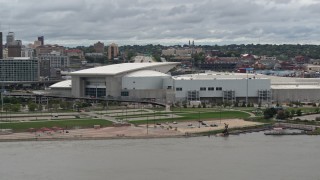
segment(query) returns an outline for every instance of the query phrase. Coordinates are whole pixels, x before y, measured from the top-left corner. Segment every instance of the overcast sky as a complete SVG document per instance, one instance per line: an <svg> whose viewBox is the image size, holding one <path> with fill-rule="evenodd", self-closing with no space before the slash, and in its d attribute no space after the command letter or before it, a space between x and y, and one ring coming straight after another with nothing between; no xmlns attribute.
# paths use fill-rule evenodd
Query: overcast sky
<svg viewBox="0 0 320 180"><path fill-rule="evenodd" d="M21 39L24 44L34 41L37 36L44 35L46 43L53 43L70 46L89 45L99 40L107 44L114 42L121 45L126 44L186 44L189 40L194 40L196 44L264 44L268 43L275 44L320 44L320 0L201 0L197 1L193 0L0 0L0 30L6 35L9 30L15 32L17 39Z"/></svg>

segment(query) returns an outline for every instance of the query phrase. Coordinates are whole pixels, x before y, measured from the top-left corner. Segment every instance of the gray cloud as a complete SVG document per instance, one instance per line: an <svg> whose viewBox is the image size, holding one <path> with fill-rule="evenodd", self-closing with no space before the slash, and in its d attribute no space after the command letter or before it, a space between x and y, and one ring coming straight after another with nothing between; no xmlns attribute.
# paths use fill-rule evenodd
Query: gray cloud
<svg viewBox="0 0 320 180"><path fill-rule="evenodd" d="M320 4L315 0L224 0L204 0L197 2L190 0L94 0L56 0L52 1L46 0L0 0L1 31L5 33L10 30L15 32L17 39L21 39L25 42L32 42L40 35L44 35L47 43L54 43L71 46L92 44L99 40L107 43L116 42L120 44L136 44L159 43L163 44L180 43L186 43L190 39L202 44L253 43L271 43L275 44L290 43L310 43L320 44L320 23L319 12Z"/></svg>

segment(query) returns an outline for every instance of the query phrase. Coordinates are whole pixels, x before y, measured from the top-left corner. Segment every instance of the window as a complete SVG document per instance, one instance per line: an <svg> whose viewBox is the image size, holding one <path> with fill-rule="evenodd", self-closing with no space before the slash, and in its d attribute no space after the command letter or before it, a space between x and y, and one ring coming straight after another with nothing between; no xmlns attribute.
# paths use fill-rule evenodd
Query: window
<svg viewBox="0 0 320 180"><path fill-rule="evenodd" d="M222 87L216 87L217 92L218 91L222 91Z"/></svg>
<svg viewBox="0 0 320 180"><path fill-rule="evenodd" d="M127 91L122 91L121 94L121 96L129 96L129 92Z"/></svg>
<svg viewBox="0 0 320 180"><path fill-rule="evenodd" d="M213 87L208 87L208 91L214 91L215 88Z"/></svg>
<svg viewBox="0 0 320 180"><path fill-rule="evenodd" d="M101 97L106 96L106 89L104 88L85 88L85 94L86 96L95 97Z"/></svg>
<svg viewBox="0 0 320 180"><path fill-rule="evenodd" d="M172 89L172 86L167 86L167 89Z"/></svg>
<svg viewBox="0 0 320 180"><path fill-rule="evenodd" d="M200 91L206 91L206 87L200 87Z"/></svg>
<svg viewBox="0 0 320 180"><path fill-rule="evenodd" d="M181 87L177 87L176 90L177 91L182 91L182 88Z"/></svg>

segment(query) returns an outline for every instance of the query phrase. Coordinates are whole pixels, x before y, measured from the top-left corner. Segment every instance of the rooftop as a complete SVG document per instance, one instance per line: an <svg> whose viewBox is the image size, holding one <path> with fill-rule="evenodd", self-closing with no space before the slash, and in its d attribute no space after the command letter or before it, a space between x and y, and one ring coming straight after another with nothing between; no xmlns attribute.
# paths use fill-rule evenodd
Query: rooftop
<svg viewBox="0 0 320 180"><path fill-rule="evenodd" d="M167 76L169 77L170 75L156 71L148 70L143 70L139 71L133 72L125 76L126 77L153 77L157 76L158 77L163 76Z"/></svg>
<svg viewBox="0 0 320 180"><path fill-rule="evenodd" d="M318 85L271 85L271 89L312 89L316 90L314 89L319 90L320 88L320 86Z"/></svg>
<svg viewBox="0 0 320 180"><path fill-rule="evenodd" d="M254 74L236 73L225 73L211 72L209 73L190 74L177 76L172 77L175 79L182 80L182 79L187 80L193 79L198 80L204 80L221 79L244 79L248 78L255 79L267 79L269 78L265 76L260 74Z"/></svg>
<svg viewBox="0 0 320 180"><path fill-rule="evenodd" d="M51 88L71 88L71 83L72 85L71 80L64 80L66 81L62 81L54 84L49 87Z"/></svg>
<svg viewBox="0 0 320 180"><path fill-rule="evenodd" d="M10 57L6 58L1 60L31 60L31 58L29 57Z"/></svg>
<svg viewBox="0 0 320 180"><path fill-rule="evenodd" d="M161 63L157 62L155 63L129 63L115 64L111 65L103 66L87 69L74 72L71 73L71 75L115 75L123 73L125 73L133 71L142 70L146 68L154 68L163 66L172 65L174 66L180 63L172 62L163 62Z"/></svg>

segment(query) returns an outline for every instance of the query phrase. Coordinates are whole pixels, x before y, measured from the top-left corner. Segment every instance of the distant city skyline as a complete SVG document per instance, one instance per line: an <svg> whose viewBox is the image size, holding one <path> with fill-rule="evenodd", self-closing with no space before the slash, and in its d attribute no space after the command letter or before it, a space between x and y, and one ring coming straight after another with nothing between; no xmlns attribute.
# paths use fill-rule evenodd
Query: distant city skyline
<svg viewBox="0 0 320 180"><path fill-rule="evenodd" d="M161 0L157 1L147 0L98 0L94 1L84 0L71 0L65 1L59 0L51 1L45 0L41 1L37 0L24 1L20 0L0 0L0 30L5 37L10 31L15 33L16 39L22 40L23 44L32 43L40 36L44 36L47 44L57 44L71 47L83 45L88 46L100 41L106 44L116 43L120 45L149 44L160 44L164 45L187 44L189 40L194 40L196 45L205 44L211 45L242 44L320 44L320 22L319 15L320 1L314 0L227 0L223 1L217 0L206 0L198 2L190 0Z"/></svg>

